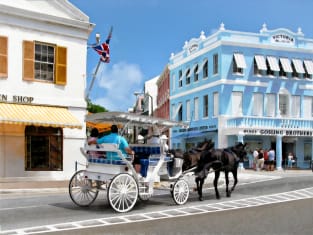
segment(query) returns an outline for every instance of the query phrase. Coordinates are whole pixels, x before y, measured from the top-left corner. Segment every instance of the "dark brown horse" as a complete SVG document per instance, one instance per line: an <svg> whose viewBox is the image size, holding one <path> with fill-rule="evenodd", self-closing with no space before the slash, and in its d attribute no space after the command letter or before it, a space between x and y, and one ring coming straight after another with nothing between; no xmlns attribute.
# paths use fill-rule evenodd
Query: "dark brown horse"
<svg viewBox="0 0 313 235"><path fill-rule="evenodd" d="M213 148L215 143L210 140L204 140L204 142L200 143L199 144L197 147L192 149L188 151L183 153L183 163L182 170L183 172L187 170L196 166L197 166L198 163L200 159L201 154L203 151L207 151Z"/></svg>
<svg viewBox="0 0 313 235"><path fill-rule="evenodd" d="M218 181L221 171L224 171L225 175L226 191L227 198L231 196L231 192L234 190L238 180L237 176L237 172L239 161L243 159L246 155L245 144L240 143L234 146L224 149L212 149L206 150L201 152L201 155L195 170L197 190L199 196L199 200L203 200L202 197L202 189L204 181L208 174L211 168L212 168L215 173L214 184L215 191L217 200L221 198L217 187L218 185ZM232 172L234 180L234 184L230 191L228 187L229 183L228 172Z"/></svg>

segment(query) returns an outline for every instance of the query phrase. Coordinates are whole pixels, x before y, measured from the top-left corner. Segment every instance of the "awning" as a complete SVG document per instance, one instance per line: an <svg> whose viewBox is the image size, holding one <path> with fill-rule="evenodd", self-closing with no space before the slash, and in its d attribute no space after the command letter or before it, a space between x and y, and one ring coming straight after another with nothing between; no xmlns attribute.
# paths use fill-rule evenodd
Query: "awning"
<svg viewBox="0 0 313 235"><path fill-rule="evenodd" d="M82 129L82 124L65 108L59 107L55 107L31 105L22 104L4 103L0 103L0 123L12 124L19 125L27 125L46 126L68 128L77 128Z"/></svg>
<svg viewBox="0 0 313 235"><path fill-rule="evenodd" d="M234 53L234 56L237 67L243 69L247 67L246 64L245 59L243 55L243 54L238 53Z"/></svg>
<svg viewBox="0 0 313 235"><path fill-rule="evenodd" d="M313 61L311 60L304 60L305 67L308 74L313 75Z"/></svg>
<svg viewBox="0 0 313 235"><path fill-rule="evenodd" d="M177 139L181 138L185 139L190 138L200 137L205 135L209 133L210 132L217 132L215 131L189 131L185 132L174 137L172 138Z"/></svg>
<svg viewBox="0 0 313 235"><path fill-rule="evenodd" d="M272 56L267 56L267 60L270 66L270 69L273 71L280 71L280 69L278 63L277 58Z"/></svg>
<svg viewBox="0 0 313 235"><path fill-rule="evenodd" d="M255 58L257 66L259 70L267 70L266 62L264 56L260 55L255 55Z"/></svg>
<svg viewBox="0 0 313 235"><path fill-rule="evenodd" d="M292 59L292 62L294 66L297 73L304 74L305 72L303 65L303 62L299 59Z"/></svg>
<svg viewBox="0 0 313 235"><path fill-rule="evenodd" d="M284 72L289 73L287 72L291 73L293 72L290 61L288 58L280 58L280 60L282 67L284 71Z"/></svg>

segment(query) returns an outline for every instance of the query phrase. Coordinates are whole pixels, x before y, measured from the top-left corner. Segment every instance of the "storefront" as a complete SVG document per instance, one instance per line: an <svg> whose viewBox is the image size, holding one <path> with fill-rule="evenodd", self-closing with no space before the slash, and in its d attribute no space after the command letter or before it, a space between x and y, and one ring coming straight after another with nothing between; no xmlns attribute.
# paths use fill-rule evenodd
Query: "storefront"
<svg viewBox="0 0 313 235"><path fill-rule="evenodd" d="M215 142L215 147L220 148L231 146L238 142L244 142L248 144L248 150L252 151L257 148L266 150L273 148L276 152L276 163L277 170L285 167L287 153L293 154L296 159L296 167L305 169L309 168L313 158L312 144L313 132L313 39L305 38L300 27L296 33L284 28L270 30L264 24L258 33L234 31L226 29L223 23L214 34L207 36L202 31L198 38L193 38L185 43L182 51L171 55L169 67L170 71L170 112L172 120L189 122L189 131L177 128L172 130L172 147L188 148L208 138ZM205 125L210 132L206 132L199 129Z"/></svg>
<svg viewBox="0 0 313 235"><path fill-rule="evenodd" d="M85 163L86 161L80 152L86 138L86 130L84 121L87 106L84 96L86 84L86 73L87 41L94 26L86 15L77 8L67 1L24 1L22 5L12 1L0 2L0 155L0 178L25 178L30 177L46 179L68 179L75 172L75 162Z"/></svg>

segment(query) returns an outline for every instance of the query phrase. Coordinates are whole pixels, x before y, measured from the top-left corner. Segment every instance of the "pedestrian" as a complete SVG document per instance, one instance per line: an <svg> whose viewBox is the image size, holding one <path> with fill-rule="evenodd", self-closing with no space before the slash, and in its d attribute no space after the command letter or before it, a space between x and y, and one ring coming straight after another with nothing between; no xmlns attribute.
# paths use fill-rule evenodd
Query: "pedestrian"
<svg viewBox="0 0 313 235"><path fill-rule="evenodd" d="M163 152L166 154L168 152L169 148L167 144L168 137L167 136L163 134L160 138L160 143L163 149Z"/></svg>
<svg viewBox="0 0 313 235"><path fill-rule="evenodd" d="M268 159L269 163L268 170L270 171L274 171L275 165L275 152L273 148L272 147L268 153Z"/></svg>
<svg viewBox="0 0 313 235"><path fill-rule="evenodd" d="M259 171L263 169L264 167L264 154L263 149L260 149L258 154L257 165L257 171Z"/></svg>
<svg viewBox="0 0 313 235"><path fill-rule="evenodd" d="M253 169L254 167L254 170L257 170L257 164L259 153L258 149L255 149L253 152L254 165Z"/></svg>
<svg viewBox="0 0 313 235"><path fill-rule="evenodd" d="M250 169L254 169L254 161L253 152L250 150L247 155L248 156L249 166Z"/></svg>
<svg viewBox="0 0 313 235"><path fill-rule="evenodd" d="M87 142L90 143L95 143L97 141L99 134L99 132L97 128L93 128L90 133L90 137L89 135ZM87 151L88 156L91 158L105 158L105 152L101 151ZM93 145L97 148L100 148L98 144L91 144Z"/></svg>
<svg viewBox="0 0 313 235"><path fill-rule="evenodd" d="M158 128L154 126L153 128L153 132L152 137L148 140L148 144L160 144L161 140L160 142L160 132Z"/></svg>
<svg viewBox="0 0 313 235"><path fill-rule="evenodd" d="M294 161L295 163L294 159L293 154L290 152L289 151L288 158L288 168L292 168L292 165Z"/></svg>

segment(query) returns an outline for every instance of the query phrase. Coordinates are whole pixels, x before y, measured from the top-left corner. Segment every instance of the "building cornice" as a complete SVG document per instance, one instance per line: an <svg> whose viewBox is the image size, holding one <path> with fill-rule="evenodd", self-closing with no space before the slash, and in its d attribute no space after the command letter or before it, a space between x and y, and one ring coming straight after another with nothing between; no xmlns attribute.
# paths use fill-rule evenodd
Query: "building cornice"
<svg viewBox="0 0 313 235"><path fill-rule="evenodd" d="M93 29L95 25L89 22L89 18L82 17L75 19L67 18L58 16L50 15L43 13L32 11L26 9L16 8L11 6L0 4L0 23L11 26L16 27L21 27L27 29L35 30L36 29L40 31L47 32L51 33L54 29L56 33L60 33L58 27L66 28L78 30L82 31L82 35L77 37L84 39L87 39L90 33ZM38 28L34 28L33 24L39 26ZM69 30L69 36L74 36L71 34L71 30ZM51 25L56 26L56 27L51 27Z"/></svg>

